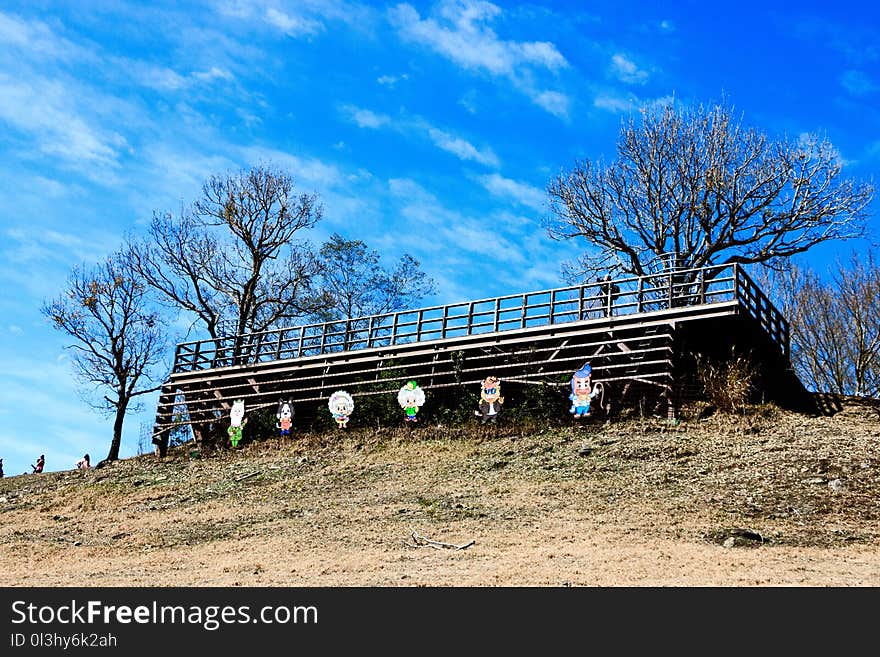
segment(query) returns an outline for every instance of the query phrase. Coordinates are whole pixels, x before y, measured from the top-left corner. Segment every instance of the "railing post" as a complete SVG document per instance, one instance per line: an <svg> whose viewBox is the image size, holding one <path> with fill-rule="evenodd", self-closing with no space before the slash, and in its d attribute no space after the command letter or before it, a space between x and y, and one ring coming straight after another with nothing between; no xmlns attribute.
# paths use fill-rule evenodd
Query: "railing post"
<svg viewBox="0 0 880 657"><path fill-rule="evenodd" d="M297 353L297 358L301 357L303 348L305 327L301 325L299 333Z"/></svg>
<svg viewBox="0 0 880 657"><path fill-rule="evenodd" d="M447 320L448 314L448 306L445 305L443 308L443 311L441 323L441 339L445 339L446 337Z"/></svg>
<svg viewBox="0 0 880 657"><path fill-rule="evenodd" d="M396 335L398 324L398 319L399 313L395 312L393 315L391 330L390 341L389 346L392 346L396 344L396 340L397 336Z"/></svg>
<svg viewBox="0 0 880 657"><path fill-rule="evenodd" d="M253 363L260 363L260 353L262 346L264 335L263 331L256 335L256 339L255 343L252 343L251 347L253 351Z"/></svg>
<svg viewBox="0 0 880 657"><path fill-rule="evenodd" d="M421 341L421 334L423 319L424 310L419 310L417 315L416 332L416 342Z"/></svg>
<svg viewBox="0 0 880 657"><path fill-rule="evenodd" d="M701 268L699 274L700 296L700 302L703 306L706 302L706 293L705 272L705 268Z"/></svg>
<svg viewBox="0 0 880 657"><path fill-rule="evenodd" d="M275 360L280 360L281 356L281 350L284 332L284 329L279 329L278 334L277 343L275 351Z"/></svg>
<svg viewBox="0 0 880 657"><path fill-rule="evenodd" d="M555 303L556 295L556 290L552 290L550 295L549 320L549 324L554 324Z"/></svg>
<svg viewBox="0 0 880 657"><path fill-rule="evenodd" d="M372 315L369 319L367 330L367 337L366 348L370 349L372 341L373 325L373 321L374 317Z"/></svg>
<svg viewBox="0 0 880 657"><path fill-rule="evenodd" d="M498 332L499 328L500 320L500 298L495 299L494 317L493 328L493 332Z"/></svg>
<svg viewBox="0 0 880 657"><path fill-rule="evenodd" d="M526 328L526 320L528 305L528 294L522 294L521 319L521 328Z"/></svg>
<svg viewBox="0 0 880 657"><path fill-rule="evenodd" d="M733 280L734 284L733 288L734 296L734 300L739 301L741 296L740 287L739 267L738 263L733 263Z"/></svg>
<svg viewBox="0 0 880 657"><path fill-rule="evenodd" d="M584 306L584 286L583 284L578 287L578 298L577 319L582 320L586 319L586 312Z"/></svg>
<svg viewBox="0 0 880 657"><path fill-rule="evenodd" d="M668 287L668 304L667 309L671 310L673 306L673 288L674 280L672 271L669 272Z"/></svg>
<svg viewBox="0 0 880 657"><path fill-rule="evenodd" d="M474 303L470 301L468 309L467 330L467 335L471 335L472 333L473 311Z"/></svg>
<svg viewBox="0 0 880 657"><path fill-rule="evenodd" d="M329 325L330 324L326 322L321 325L321 337L319 351L319 355L323 355L324 353L326 337L326 333Z"/></svg>
<svg viewBox="0 0 880 657"><path fill-rule="evenodd" d="M638 279L637 292L637 313L643 312L644 283L644 277L640 275Z"/></svg>
<svg viewBox="0 0 880 657"><path fill-rule="evenodd" d="M181 371L180 367L181 363L181 352L182 354L181 344L178 344L175 349L174 367L173 370L175 373ZM194 355L193 360L193 370L195 367L196 362L196 358ZM196 355L197 353L199 343L197 341L196 346Z"/></svg>

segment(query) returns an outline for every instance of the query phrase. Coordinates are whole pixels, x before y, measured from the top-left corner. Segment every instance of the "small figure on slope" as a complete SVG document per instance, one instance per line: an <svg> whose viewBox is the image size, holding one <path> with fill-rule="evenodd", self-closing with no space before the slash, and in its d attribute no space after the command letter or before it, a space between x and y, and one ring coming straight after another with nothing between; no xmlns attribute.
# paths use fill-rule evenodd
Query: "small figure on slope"
<svg viewBox="0 0 880 657"><path fill-rule="evenodd" d="M425 402L425 394L415 381L408 381L399 391L397 397L398 402L405 412L405 422L417 422L417 414L420 408Z"/></svg>
<svg viewBox="0 0 880 657"><path fill-rule="evenodd" d="M501 407L504 401L500 391L500 380L494 376L489 376L481 382L481 386L479 410L474 413L481 418L481 423L485 424L488 422L495 423L501 411Z"/></svg>
<svg viewBox="0 0 880 657"><path fill-rule="evenodd" d="M245 403L243 399L234 400L230 413L231 424L228 429L228 433L232 446L236 448L242 437L243 429L247 422L247 418L244 418L245 408Z"/></svg>
<svg viewBox="0 0 880 657"><path fill-rule="evenodd" d="M349 393L340 390L333 393L328 400L328 405L329 409L337 423L338 428L345 429L354 408L354 401L352 397Z"/></svg>
<svg viewBox="0 0 880 657"><path fill-rule="evenodd" d="M572 404L569 411L576 418L587 417L591 415L591 401L604 392L604 386L600 383L593 385L591 381L591 376L592 370L589 363L585 363L581 368L574 373L570 383L572 393L568 396Z"/></svg>
<svg viewBox="0 0 880 657"><path fill-rule="evenodd" d="M291 432L293 413L293 408L291 402L288 400L280 400L278 409L276 415L278 421L275 426L280 430L280 436L285 437L289 436Z"/></svg>

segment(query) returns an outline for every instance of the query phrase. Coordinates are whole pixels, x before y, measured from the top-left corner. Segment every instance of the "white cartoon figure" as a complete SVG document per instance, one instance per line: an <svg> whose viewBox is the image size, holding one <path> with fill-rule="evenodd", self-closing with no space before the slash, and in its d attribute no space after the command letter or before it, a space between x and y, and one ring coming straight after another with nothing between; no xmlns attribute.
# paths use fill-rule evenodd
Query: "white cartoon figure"
<svg viewBox="0 0 880 657"><path fill-rule="evenodd" d="M349 421L349 417L353 411L354 407L354 401L351 395L344 391L336 391L330 397L328 403L329 409L337 423L337 426L344 429Z"/></svg>
<svg viewBox="0 0 880 657"><path fill-rule="evenodd" d="M419 409L425 402L425 394L423 389L419 387L415 381L409 381L399 390L397 398L399 404L404 410L406 415L405 422L417 422L417 414Z"/></svg>
<svg viewBox="0 0 880 657"><path fill-rule="evenodd" d="M278 421L276 426L280 431L280 436L285 437L290 436L292 424L293 412L291 401L282 399L279 403L279 406L276 415Z"/></svg>
<svg viewBox="0 0 880 657"><path fill-rule="evenodd" d="M242 437L243 429L247 422L247 418L244 418L245 408L245 403L243 399L239 399L234 401L230 414L231 423L228 432L232 446L236 448Z"/></svg>

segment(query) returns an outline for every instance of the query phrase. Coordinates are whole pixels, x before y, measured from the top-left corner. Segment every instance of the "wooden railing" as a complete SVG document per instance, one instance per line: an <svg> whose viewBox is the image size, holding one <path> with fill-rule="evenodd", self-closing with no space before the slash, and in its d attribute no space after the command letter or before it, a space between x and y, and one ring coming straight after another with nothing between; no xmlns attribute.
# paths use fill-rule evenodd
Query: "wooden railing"
<svg viewBox="0 0 880 657"><path fill-rule="evenodd" d="M180 373L236 365L248 365L281 360L438 340L611 317L643 314L672 309L738 300L788 355L788 323L738 265L719 265L695 269L683 269L660 274L614 280L390 313L271 330L255 333L182 343L177 346L173 372Z"/></svg>

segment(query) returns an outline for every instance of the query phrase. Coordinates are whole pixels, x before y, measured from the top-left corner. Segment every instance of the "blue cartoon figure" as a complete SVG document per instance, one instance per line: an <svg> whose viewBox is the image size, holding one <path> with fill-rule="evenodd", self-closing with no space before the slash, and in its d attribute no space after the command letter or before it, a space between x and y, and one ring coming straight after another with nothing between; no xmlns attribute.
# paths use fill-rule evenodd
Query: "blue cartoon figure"
<svg viewBox="0 0 880 657"><path fill-rule="evenodd" d="M576 418L587 417L591 415L591 404L592 400L603 394L604 388L601 383L592 384L591 379L592 370L589 363L585 363L581 368L574 373L571 382L571 394L568 396L572 404L569 411Z"/></svg>

